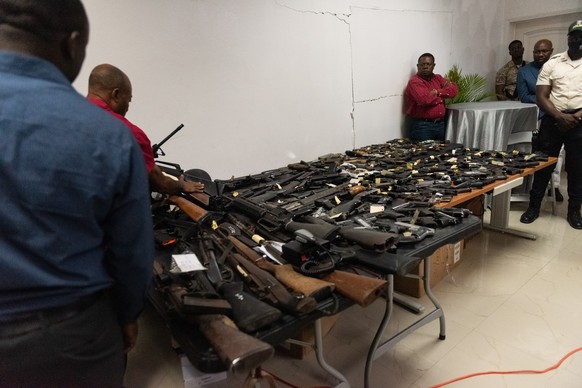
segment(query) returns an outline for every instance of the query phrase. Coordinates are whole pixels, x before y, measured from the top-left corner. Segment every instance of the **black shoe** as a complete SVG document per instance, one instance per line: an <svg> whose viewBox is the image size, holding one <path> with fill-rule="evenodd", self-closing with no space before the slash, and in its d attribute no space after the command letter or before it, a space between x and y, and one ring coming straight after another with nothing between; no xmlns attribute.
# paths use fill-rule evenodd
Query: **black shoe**
<svg viewBox="0 0 582 388"><path fill-rule="evenodd" d="M575 229L582 229L582 217L579 209L578 211L569 211L567 216L567 220L571 227Z"/></svg>
<svg viewBox="0 0 582 388"><path fill-rule="evenodd" d="M554 189L555 197L556 202L563 202L564 198L559 189L560 188L556 188ZM552 196L551 189L548 189L548 195L551 196Z"/></svg>
<svg viewBox="0 0 582 388"><path fill-rule="evenodd" d="M521 215L520 222L523 223L528 224L534 222L539 216L540 209L539 207L535 207L529 206L525 212Z"/></svg>

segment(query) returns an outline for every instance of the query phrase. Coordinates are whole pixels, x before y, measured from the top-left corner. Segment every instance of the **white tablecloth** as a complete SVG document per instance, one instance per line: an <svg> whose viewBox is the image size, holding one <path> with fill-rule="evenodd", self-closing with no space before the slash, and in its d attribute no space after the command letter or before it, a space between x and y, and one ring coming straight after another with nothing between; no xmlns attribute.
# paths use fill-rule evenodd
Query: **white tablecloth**
<svg viewBox="0 0 582 388"><path fill-rule="evenodd" d="M524 103L513 101L489 101L487 102L465 103L453 104L447 107L449 111L446 130L446 139L456 143L460 143L468 147L489 150L506 151L510 135L520 132L526 132L530 134L537 126L538 107L534 104Z"/></svg>

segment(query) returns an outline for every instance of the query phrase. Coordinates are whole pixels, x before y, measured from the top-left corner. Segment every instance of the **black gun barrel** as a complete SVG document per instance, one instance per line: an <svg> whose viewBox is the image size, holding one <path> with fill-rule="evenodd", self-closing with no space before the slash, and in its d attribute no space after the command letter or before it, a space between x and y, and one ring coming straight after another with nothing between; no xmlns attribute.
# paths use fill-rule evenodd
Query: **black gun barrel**
<svg viewBox="0 0 582 388"><path fill-rule="evenodd" d="M152 146L152 150L155 158L156 157L158 156L157 152L159 151L161 146L173 136L180 130L184 127L184 124L181 124L173 131L160 142Z"/></svg>

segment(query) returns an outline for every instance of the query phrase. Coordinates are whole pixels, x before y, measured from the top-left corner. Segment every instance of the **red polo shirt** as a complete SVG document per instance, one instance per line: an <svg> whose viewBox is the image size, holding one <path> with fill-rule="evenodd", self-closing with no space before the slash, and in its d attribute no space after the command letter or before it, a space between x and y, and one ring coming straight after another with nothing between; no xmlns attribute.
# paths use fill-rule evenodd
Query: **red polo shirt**
<svg viewBox="0 0 582 388"><path fill-rule="evenodd" d="M138 127L132 123L123 116L112 111L109 106L102 101L97 99L89 98L88 100L106 111L115 117L120 120L130 129L138 143L142 151L145 162L148 175L155 166L154 156L150 140L144 132Z"/></svg>
<svg viewBox="0 0 582 388"><path fill-rule="evenodd" d="M458 88L454 83L445 88L447 81L440 74L434 74L429 81L415 74L409 81L405 93L406 115L413 118L422 119L442 119L445 115L445 106L444 99L454 97L458 92ZM439 96L429 93L433 90L438 90Z"/></svg>

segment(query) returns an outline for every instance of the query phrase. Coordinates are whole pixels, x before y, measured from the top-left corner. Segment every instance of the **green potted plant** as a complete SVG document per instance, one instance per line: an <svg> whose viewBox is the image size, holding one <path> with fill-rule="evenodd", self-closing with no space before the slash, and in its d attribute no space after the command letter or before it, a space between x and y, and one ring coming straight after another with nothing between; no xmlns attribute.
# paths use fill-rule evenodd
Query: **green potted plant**
<svg viewBox="0 0 582 388"><path fill-rule="evenodd" d="M458 94L454 97L446 100L447 105L456 103L475 102L486 100L495 96L494 93L487 90L487 79L483 76L476 73L462 75L462 70L456 63L445 75L444 77L457 85L459 90Z"/></svg>

